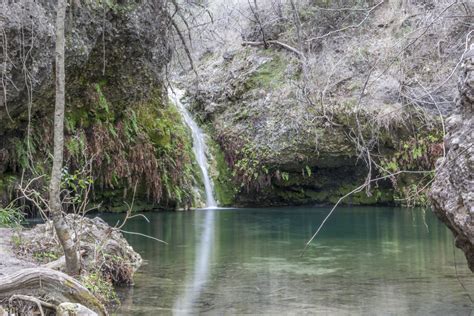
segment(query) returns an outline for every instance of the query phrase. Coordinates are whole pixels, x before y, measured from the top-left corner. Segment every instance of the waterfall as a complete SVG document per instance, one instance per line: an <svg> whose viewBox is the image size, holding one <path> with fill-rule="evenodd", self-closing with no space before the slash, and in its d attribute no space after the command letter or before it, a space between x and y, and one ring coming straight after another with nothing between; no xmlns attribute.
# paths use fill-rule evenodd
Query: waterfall
<svg viewBox="0 0 474 316"><path fill-rule="evenodd" d="M173 88L173 91L169 91L169 95L173 98L174 102L182 116L185 122L189 127L191 129L193 142L193 150L198 164L201 170L206 196L206 208L214 208L218 206L214 198L212 181L209 176L208 169L208 163L206 155L207 148L205 140L205 135L185 106L181 101L181 99L185 92L179 89Z"/></svg>

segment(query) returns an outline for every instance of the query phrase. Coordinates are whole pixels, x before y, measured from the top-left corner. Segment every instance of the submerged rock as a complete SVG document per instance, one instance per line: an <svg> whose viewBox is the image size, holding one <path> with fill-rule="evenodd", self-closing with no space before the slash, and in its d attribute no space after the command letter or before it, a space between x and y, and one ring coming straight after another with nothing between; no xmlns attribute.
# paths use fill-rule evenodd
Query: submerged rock
<svg viewBox="0 0 474 316"><path fill-rule="evenodd" d="M470 51L465 54L459 85L460 96L457 101L458 112L447 120L446 124L448 132L445 138L447 153L445 158L439 160L439 167L431 191L431 197L434 213L448 226L455 236L456 246L462 249L466 256L470 268L474 273L474 146L474 45L471 45Z"/></svg>

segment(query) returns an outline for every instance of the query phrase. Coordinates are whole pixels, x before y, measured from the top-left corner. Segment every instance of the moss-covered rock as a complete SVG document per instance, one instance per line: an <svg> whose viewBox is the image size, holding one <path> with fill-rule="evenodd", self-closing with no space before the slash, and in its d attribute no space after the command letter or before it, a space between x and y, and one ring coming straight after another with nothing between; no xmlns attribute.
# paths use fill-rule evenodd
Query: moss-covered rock
<svg viewBox="0 0 474 316"><path fill-rule="evenodd" d="M213 141L209 139L208 143L212 159L211 160L211 170L210 175L213 181L214 187L214 191L215 197L219 206L231 206L235 205L236 194L238 191L237 187L234 182L232 171L225 161L225 157L219 145Z"/></svg>
<svg viewBox="0 0 474 316"><path fill-rule="evenodd" d="M433 136L439 128L435 119L430 119L430 124L407 110L402 114L411 117L411 126L395 119L387 123L376 118L386 105L370 109L359 107L357 98L348 93L326 108L322 108L319 100L315 100L309 91L306 96L299 87L304 84L301 64L295 57L280 50L271 47L267 49L243 48L227 59L214 56L201 63L201 72L207 85L196 88L189 85L188 94L194 111L204 125L211 126L209 132L222 151L227 176L225 181L215 180L216 193L231 192L235 205L283 205L312 203L327 204L333 203L365 182L369 170L356 140L370 140L370 146L377 163L384 166L387 159L400 160L403 166L404 147L409 144L411 150L421 151L407 170L429 170L434 167L431 156L436 157L441 153L435 151L440 142L440 138ZM414 182L420 183L424 175L396 177L372 184L369 190L363 190L346 199L343 203L366 205L400 203L409 196ZM389 176L382 169L373 167L372 176ZM214 168L221 170L223 166L216 164Z"/></svg>
<svg viewBox="0 0 474 316"><path fill-rule="evenodd" d="M193 204L196 178L189 134L176 109L168 100L162 77L164 68L170 58L168 39L167 7L165 1L156 1L153 7L131 0L87 1L77 8L74 1L69 8L66 35L66 119L65 164L69 171L78 169L88 160L92 160L92 174L94 181L93 198L106 209L121 210L125 208L124 200L130 202L136 186L135 206L150 209L188 207ZM7 14L0 22L9 40L9 63L6 70L8 98L6 106L2 103L0 109L0 181L5 182L7 174L17 175L25 171L26 176L49 173L52 141L52 113L54 102L54 78L53 74L55 1L28 2L22 7L15 3L6 4ZM26 64L32 87L25 84L21 50L29 50L31 58ZM22 25L38 25L34 41L22 41L20 36L31 37L28 29L20 29ZM30 100L30 90L34 91Z"/></svg>

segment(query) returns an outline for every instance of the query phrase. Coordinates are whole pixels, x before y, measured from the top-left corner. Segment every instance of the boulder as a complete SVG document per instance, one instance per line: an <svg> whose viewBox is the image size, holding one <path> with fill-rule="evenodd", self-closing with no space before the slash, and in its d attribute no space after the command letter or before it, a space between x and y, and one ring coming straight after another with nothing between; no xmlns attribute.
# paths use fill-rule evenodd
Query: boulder
<svg viewBox="0 0 474 316"><path fill-rule="evenodd" d="M74 303L66 302L61 304L60 304L57 309L57 316L97 316L98 314L86 307L78 303Z"/></svg>
<svg viewBox="0 0 474 316"><path fill-rule="evenodd" d="M81 262L83 270L87 272L98 272L102 274L106 280L110 280L117 285L130 284L133 282L133 275L142 264L142 258L128 243L119 230L110 226L99 217L89 218L73 214L66 215L66 221L72 229L73 238L79 241L82 258ZM33 229L24 231L20 233L19 238L21 240L19 252L22 253L30 254L36 259L40 258L46 261L54 260L62 254L62 249L56 237L53 226L51 222L37 225ZM55 267L61 269L64 267L64 261L59 259L54 262L59 262L45 267Z"/></svg>

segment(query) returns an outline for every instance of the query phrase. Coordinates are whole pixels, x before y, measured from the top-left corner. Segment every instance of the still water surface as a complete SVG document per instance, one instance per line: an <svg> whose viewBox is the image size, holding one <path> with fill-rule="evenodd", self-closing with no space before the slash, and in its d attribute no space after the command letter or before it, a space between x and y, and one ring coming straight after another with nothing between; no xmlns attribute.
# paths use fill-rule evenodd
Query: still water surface
<svg viewBox="0 0 474 316"><path fill-rule="evenodd" d="M121 293L124 301L118 315L137 315L198 314L217 315L250 314L283 315L321 314L340 315L358 314L371 315L469 315L474 312L473 306L456 277L454 261L457 263L458 275L469 292L474 296L474 276L468 271L462 252L453 249L453 239L450 232L428 211L393 208L339 208L304 255L300 256L302 248L329 210L325 208L292 207L292 208L198 210L184 213L147 213L150 223L138 218L130 221L125 229L150 235L167 241L169 246L131 234L126 237L144 259L146 264L135 275L136 286ZM103 218L114 224L119 216L105 214Z"/></svg>

